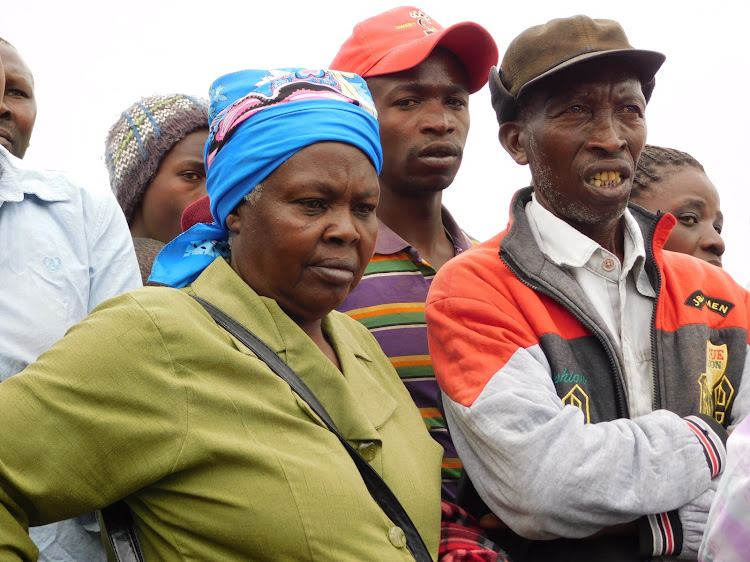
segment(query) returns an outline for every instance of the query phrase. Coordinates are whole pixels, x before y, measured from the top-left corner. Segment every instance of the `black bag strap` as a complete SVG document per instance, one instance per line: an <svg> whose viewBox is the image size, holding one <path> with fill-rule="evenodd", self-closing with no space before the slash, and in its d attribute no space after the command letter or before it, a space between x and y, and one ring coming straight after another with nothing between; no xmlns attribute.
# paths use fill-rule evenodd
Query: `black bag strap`
<svg viewBox="0 0 750 562"><path fill-rule="evenodd" d="M105 538L105 548L108 558L117 562L145 562L135 531L130 511L125 501L119 501L97 512L97 517L103 534Z"/></svg>
<svg viewBox="0 0 750 562"><path fill-rule="evenodd" d="M428 562L432 559L418 531L403 507L380 475L340 433L326 410L306 384L300 379L296 372L257 336L226 313L198 296L190 295L201 304L214 319L220 325L252 351L289 385L296 394L302 398L321 419L330 431L336 435L344 446L357 467L371 495L391 521L404 531L407 542L406 546L417 562Z"/></svg>

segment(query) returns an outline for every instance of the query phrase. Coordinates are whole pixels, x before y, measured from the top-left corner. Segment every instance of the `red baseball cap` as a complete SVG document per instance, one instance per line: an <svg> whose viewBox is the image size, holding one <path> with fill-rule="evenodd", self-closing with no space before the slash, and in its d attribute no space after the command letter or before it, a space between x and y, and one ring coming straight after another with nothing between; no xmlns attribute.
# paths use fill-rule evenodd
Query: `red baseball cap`
<svg viewBox="0 0 750 562"><path fill-rule="evenodd" d="M469 77L469 92L474 93L487 84L490 68L498 63L499 53L495 41L487 30L474 22L463 22L444 28L421 10L411 6L401 6L360 22L354 27L352 35L346 40L330 65L331 69L357 73L363 77L395 73L415 67L424 61L437 46L443 47L456 54L463 64Z"/></svg>

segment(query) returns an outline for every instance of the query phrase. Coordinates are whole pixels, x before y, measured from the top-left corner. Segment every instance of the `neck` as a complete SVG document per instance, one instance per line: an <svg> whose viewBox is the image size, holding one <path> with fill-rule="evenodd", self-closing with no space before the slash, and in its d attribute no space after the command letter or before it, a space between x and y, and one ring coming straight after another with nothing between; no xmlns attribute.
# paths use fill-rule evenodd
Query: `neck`
<svg viewBox="0 0 750 562"><path fill-rule="evenodd" d="M602 247L617 256L621 263L624 259L624 235L625 221L622 216L606 224L580 225L576 225L576 228L585 235L595 241Z"/></svg>
<svg viewBox="0 0 750 562"><path fill-rule="evenodd" d="M453 244L446 236L442 219L442 192L423 194L419 197L404 197L382 188L377 214L380 220L417 250L422 258L426 260L436 270L455 254Z"/></svg>
<svg viewBox="0 0 750 562"><path fill-rule="evenodd" d="M129 225L129 229L133 238L151 238L150 234L140 213L135 213Z"/></svg>

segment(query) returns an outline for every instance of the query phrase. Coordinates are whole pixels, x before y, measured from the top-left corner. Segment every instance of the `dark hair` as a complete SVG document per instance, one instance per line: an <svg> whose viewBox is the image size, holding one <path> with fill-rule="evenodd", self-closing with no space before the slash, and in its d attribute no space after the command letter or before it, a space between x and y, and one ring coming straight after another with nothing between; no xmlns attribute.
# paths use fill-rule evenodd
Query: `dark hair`
<svg viewBox="0 0 750 562"><path fill-rule="evenodd" d="M653 184L662 180L665 173L670 169L684 167L692 167L705 173L703 166L689 154L675 149L649 145L645 145L638 161L633 182L633 190L631 197L641 195L641 192L651 188Z"/></svg>

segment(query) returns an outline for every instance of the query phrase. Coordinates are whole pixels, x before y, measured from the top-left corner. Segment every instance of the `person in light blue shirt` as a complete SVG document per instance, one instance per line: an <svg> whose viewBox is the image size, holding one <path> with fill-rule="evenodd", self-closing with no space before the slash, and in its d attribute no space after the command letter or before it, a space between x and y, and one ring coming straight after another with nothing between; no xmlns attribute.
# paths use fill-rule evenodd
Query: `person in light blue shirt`
<svg viewBox="0 0 750 562"><path fill-rule="evenodd" d="M61 338L71 326L83 319L92 309L105 300L142 284L130 234L121 210L112 193L103 188L98 191L83 189L64 174L33 169L0 145L0 238L3 242L0 263L0 382L18 373ZM77 519L30 529L30 535L39 548L41 561L95 561L106 559L95 519L92 514ZM0 61L0 112L6 111L2 98L5 79Z"/></svg>

